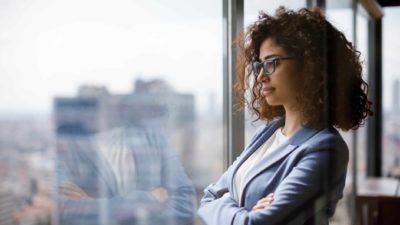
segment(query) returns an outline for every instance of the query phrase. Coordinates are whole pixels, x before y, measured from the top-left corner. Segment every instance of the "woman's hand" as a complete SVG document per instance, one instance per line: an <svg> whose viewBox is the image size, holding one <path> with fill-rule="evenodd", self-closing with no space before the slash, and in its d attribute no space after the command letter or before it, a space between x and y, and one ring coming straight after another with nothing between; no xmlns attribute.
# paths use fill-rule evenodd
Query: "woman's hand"
<svg viewBox="0 0 400 225"><path fill-rule="evenodd" d="M168 197L168 192L165 188L161 187L157 187L150 191L151 195L158 201L162 203L163 202L167 201L169 196Z"/></svg>
<svg viewBox="0 0 400 225"><path fill-rule="evenodd" d="M222 196L222 197L229 196L230 196L230 192L225 192Z"/></svg>
<svg viewBox="0 0 400 225"><path fill-rule="evenodd" d="M69 182L67 182L60 186L60 189L61 193L68 197L79 199L86 198L90 198L90 196L77 185L73 183Z"/></svg>
<svg viewBox="0 0 400 225"><path fill-rule="evenodd" d="M256 211L261 210L268 206L273 201L274 197L274 193L271 193L269 194L265 197L259 200L255 206L253 207L252 211Z"/></svg>

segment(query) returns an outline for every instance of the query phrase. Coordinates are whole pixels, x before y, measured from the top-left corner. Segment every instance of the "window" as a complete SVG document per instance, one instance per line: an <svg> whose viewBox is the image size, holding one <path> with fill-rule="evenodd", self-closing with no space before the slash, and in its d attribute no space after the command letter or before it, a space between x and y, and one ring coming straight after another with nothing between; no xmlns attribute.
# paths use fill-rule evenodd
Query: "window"
<svg viewBox="0 0 400 225"><path fill-rule="evenodd" d="M75 156L60 153L79 149L93 137L100 139L91 163L104 162L116 176L118 191L127 193L133 186L155 181L147 178L164 162L148 160L149 174L140 174L137 168L141 162L129 164L140 157L118 157L127 161L121 169L109 151L119 149L122 155L126 143L111 145L112 141L121 141L124 134L127 142L144 141L143 134L151 141L157 142L162 134L190 179L196 191L196 196L188 196L198 199L202 196L203 188L218 178L223 171L222 154L222 1L193 1L189 4L183 0L161 1L129 1L125 0L109 1L53 1L49 0L31 1L7 1L1 3L0 43L2 47L0 69L2 76L0 100L1 109L0 122L0 173L2 178L0 182L0 205L5 205L10 210L1 213L2 220L12 221L15 215L19 223L62 223L60 212L49 207L60 197L56 185L62 178L57 168L64 156L73 164L77 162ZM96 215L82 218L110 225L110 201L99 204ZM103 194L100 183L87 183L79 188L85 190L94 189ZM93 170L87 162L85 167L70 168L90 176ZM150 221L149 213L143 210L134 212L145 222ZM138 126L152 127L157 132L144 134ZM138 130L117 133L120 127L134 127ZM174 224L174 218L170 218L165 224ZM129 172L136 173L136 178L129 177ZM73 144L82 146L72 149ZM123 182L133 182L130 186Z"/></svg>
<svg viewBox="0 0 400 225"><path fill-rule="evenodd" d="M397 51L400 47L397 39L397 35L400 31L399 27L397 23L400 11L400 7L388 7L384 9L383 32L382 36L383 48L383 89L382 97L383 99L383 135L382 140L383 146L382 153L383 159L382 166L383 176L400 176L400 157L399 150L400 146L399 117L400 94L399 90L400 84L400 76L397 69L399 62Z"/></svg>

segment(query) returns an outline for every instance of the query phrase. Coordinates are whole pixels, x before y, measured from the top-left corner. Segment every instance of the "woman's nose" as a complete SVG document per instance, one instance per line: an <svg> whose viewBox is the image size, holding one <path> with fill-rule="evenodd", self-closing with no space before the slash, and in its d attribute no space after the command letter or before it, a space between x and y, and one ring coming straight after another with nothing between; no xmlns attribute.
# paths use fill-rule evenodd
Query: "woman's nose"
<svg viewBox="0 0 400 225"><path fill-rule="evenodd" d="M265 74L263 68L262 68L256 78L258 82L268 81L269 80L269 76Z"/></svg>

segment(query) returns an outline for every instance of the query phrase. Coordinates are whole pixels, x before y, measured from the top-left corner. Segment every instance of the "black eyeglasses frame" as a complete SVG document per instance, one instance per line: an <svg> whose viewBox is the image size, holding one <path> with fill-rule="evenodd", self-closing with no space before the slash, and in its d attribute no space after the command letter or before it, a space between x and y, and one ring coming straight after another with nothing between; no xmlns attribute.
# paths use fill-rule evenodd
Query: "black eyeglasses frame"
<svg viewBox="0 0 400 225"><path fill-rule="evenodd" d="M253 72L256 77L258 76L261 70L261 66L263 69L263 75L270 75L274 73L278 64L280 60L286 60L293 59L296 57L290 56L284 57L280 57L276 56L278 57L274 57L263 60L265 61L260 62L256 60L252 62L252 68ZM270 70L268 69L272 64L272 71L268 71Z"/></svg>

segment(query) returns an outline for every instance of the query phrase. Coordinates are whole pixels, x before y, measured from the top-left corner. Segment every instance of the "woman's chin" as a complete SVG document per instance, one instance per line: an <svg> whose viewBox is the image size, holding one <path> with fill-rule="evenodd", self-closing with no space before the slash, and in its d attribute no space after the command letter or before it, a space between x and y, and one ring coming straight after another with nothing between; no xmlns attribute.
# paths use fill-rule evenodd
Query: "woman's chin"
<svg viewBox="0 0 400 225"><path fill-rule="evenodd" d="M265 99L268 104L268 105L273 106L274 106L283 105L281 104L272 97L270 96L266 96Z"/></svg>

